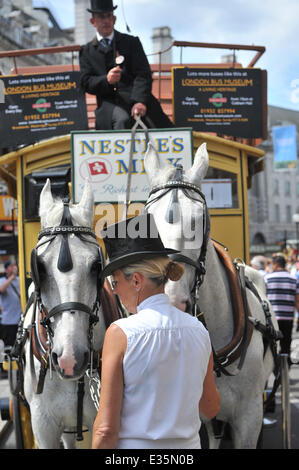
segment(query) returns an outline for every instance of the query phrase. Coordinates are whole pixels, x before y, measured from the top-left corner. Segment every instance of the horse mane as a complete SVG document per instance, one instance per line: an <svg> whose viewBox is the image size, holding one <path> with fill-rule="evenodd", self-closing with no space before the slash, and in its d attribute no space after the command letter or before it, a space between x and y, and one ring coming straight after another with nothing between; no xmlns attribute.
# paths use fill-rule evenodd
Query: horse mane
<svg viewBox="0 0 299 470"><path fill-rule="evenodd" d="M42 228L59 226L61 222L63 211L63 203L62 199L58 198L53 198L53 203L51 207L47 207L43 209L40 206L39 212ZM90 221L92 218L84 209L77 204L70 202L69 206L72 219L74 226L80 226L91 227L92 225Z"/></svg>
<svg viewBox="0 0 299 470"><path fill-rule="evenodd" d="M171 180L175 173L176 169L175 165L169 164L168 165L161 169L161 170L157 176L156 180L155 181L155 185L159 185L167 182L170 180Z"/></svg>

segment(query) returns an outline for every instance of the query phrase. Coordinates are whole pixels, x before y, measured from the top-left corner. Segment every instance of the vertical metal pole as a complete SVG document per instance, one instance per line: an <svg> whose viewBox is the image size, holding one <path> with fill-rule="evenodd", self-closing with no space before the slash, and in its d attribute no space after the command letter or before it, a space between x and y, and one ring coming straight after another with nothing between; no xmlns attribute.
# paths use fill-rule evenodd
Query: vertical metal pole
<svg viewBox="0 0 299 470"><path fill-rule="evenodd" d="M162 55L160 50L159 52L159 72L158 74L159 78L159 82L158 97L159 103L161 100L161 73L162 59Z"/></svg>
<svg viewBox="0 0 299 470"><path fill-rule="evenodd" d="M281 395L282 417L282 431L283 449L291 449L291 419L290 400L289 379L288 358L288 354L280 354L281 378Z"/></svg>
<svg viewBox="0 0 299 470"><path fill-rule="evenodd" d="M18 74L18 72L16 58L17 57L13 56L14 65L15 69L15 74Z"/></svg>

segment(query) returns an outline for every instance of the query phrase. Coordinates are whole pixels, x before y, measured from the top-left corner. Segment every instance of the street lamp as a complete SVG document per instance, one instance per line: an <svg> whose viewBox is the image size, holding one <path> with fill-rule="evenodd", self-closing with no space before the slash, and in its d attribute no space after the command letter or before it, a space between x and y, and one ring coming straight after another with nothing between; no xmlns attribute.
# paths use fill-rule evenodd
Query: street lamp
<svg viewBox="0 0 299 470"><path fill-rule="evenodd" d="M298 215L297 213L293 215L293 221L296 225L296 237L297 253L297 258L299 254L299 213Z"/></svg>

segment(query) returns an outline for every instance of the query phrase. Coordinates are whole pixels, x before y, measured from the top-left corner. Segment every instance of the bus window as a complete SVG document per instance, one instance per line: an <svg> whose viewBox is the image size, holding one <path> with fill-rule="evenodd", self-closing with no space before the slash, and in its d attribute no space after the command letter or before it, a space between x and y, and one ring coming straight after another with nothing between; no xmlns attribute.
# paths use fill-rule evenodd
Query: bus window
<svg viewBox="0 0 299 470"><path fill-rule="evenodd" d="M209 209L219 209L226 208L224 209L238 208L239 206L237 184L237 174L233 173L223 170L211 167L209 167L207 174L205 178L202 183L202 190L206 198L206 201Z"/></svg>

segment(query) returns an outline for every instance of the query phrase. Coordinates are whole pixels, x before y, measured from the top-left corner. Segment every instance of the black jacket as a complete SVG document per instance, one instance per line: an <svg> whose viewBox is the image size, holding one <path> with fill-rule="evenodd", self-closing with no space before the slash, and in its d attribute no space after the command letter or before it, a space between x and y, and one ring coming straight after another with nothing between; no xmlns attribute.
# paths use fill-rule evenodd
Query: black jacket
<svg viewBox="0 0 299 470"><path fill-rule="evenodd" d="M80 53L81 85L84 91L90 94L96 95L97 99L98 108L104 107L103 101L107 103L116 104L127 110L130 114L131 107L138 102L144 103L147 107L147 115L151 120L155 127L173 127L172 123L164 113L158 101L151 93L152 81L152 76L151 69L139 38L119 32L115 30L113 43L107 48L99 44L96 37L90 42L83 46ZM106 78L109 69L115 66L115 59L116 55L122 55L125 59L122 69L121 81L116 85L109 85ZM105 119L107 129L111 124L111 115L109 114L112 108L108 106L104 109L107 111Z"/></svg>

